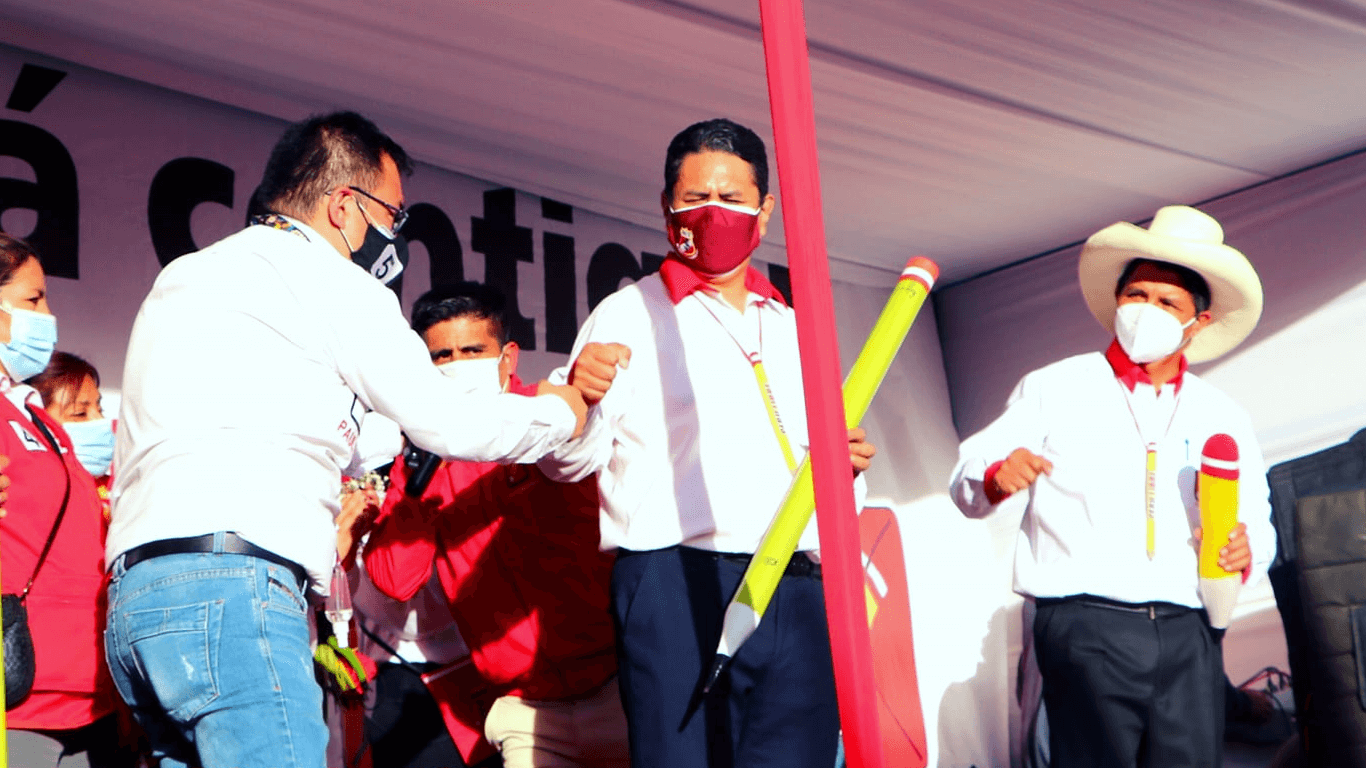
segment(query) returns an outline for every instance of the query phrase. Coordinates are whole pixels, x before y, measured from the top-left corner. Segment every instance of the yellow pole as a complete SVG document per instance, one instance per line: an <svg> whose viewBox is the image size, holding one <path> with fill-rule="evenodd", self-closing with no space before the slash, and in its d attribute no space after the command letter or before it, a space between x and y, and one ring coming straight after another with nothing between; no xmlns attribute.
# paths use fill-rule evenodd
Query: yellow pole
<svg viewBox="0 0 1366 768"><path fill-rule="evenodd" d="M746 570L736 594L727 608L717 655L705 686L709 691L727 661L753 632L763 615L815 509L811 463L808 456L803 460L789 491ZM938 275L938 267L929 259L917 256L909 261L844 383L843 398L847 426L852 429L860 423Z"/></svg>

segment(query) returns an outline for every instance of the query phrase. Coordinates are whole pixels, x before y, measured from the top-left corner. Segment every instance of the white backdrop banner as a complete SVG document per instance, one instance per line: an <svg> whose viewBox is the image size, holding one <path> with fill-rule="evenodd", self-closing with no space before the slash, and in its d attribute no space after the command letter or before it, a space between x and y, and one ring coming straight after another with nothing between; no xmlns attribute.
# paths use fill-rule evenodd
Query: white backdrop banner
<svg viewBox="0 0 1366 768"><path fill-rule="evenodd" d="M52 284L52 306L60 321L61 348L88 357L114 387L121 378L123 345L140 302L160 268L174 258L214 242L244 226L247 202L261 174L265 158L285 125L276 120L0 47L0 74L15 86L0 125L0 216L0 229L30 239L43 255ZM577 327L594 304L625 281L654 270L668 247L661 233L426 165L404 182L412 217L404 232L412 244L412 261L398 289L405 308L431 285L469 279L494 283L508 296L513 317L511 333L527 353L528 374L543 374L570 350ZM760 265L781 287L786 288L786 267Z"/></svg>
<svg viewBox="0 0 1366 768"><path fill-rule="evenodd" d="M247 205L269 151L285 125L278 120L0 46L0 83L13 84L0 120L0 229L31 240L46 260L52 309L59 319L61 349L86 357L101 371L107 395L115 395L122 377L126 341L137 309L163 264L242 228ZM926 310L919 320L864 423L881 452L869 474L871 505L893 509L904 542L915 648L932 765L1003 765L1009 761L1010 709L1007 639L1010 635L1009 551L991 524L961 518L944 493L957 448L933 312ZM420 163L404 187L412 218L406 229L413 257L398 289L405 309L429 286L468 278L493 283L507 294L514 317L511 332L523 349L520 374L533 380L564 363L578 327L596 302L623 284L655 269L667 247L663 233ZM850 365L897 278L896 273L837 273L834 288L844 363ZM241 375L251 361L223 360L225 371L205 371L203 375ZM761 268L781 287L787 287L786 268L764 263ZM764 245L758 257L782 262L782 250Z"/></svg>

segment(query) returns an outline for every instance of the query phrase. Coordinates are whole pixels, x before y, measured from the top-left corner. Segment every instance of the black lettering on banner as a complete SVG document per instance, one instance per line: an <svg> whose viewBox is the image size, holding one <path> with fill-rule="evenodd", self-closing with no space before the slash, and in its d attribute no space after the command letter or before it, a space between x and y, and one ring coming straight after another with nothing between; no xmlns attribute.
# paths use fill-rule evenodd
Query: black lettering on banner
<svg viewBox="0 0 1366 768"><path fill-rule="evenodd" d="M428 254L431 288L452 286L464 281L463 260L463 249L457 232L452 222L440 208L430 203L419 203L409 208L409 218L401 233L411 242L421 242Z"/></svg>
<svg viewBox="0 0 1366 768"><path fill-rule="evenodd" d="M0 120L0 156L16 157L33 167L36 181L0 177L0 215L11 209L28 209L37 212L37 221L31 233L8 233L26 239L42 256L47 275L79 279L78 244L79 205L76 168L70 154L60 140L41 128L22 122Z"/></svg>
<svg viewBox="0 0 1366 768"><path fill-rule="evenodd" d="M485 255L485 283L496 287L505 295L509 337L525 350L535 350L535 320L522 316L518 302L518 262L530 262L534 261L532 229L516 226L515 191L509 187L484 192L484 218L471 217L471 249Z"/></svg>
<svg viewBox="0 0 1366 768"><path fill-rule="evenodd" d="M541 197L542 218L567 223L573 223L573 209L570 205L556 201L552 199Z"/></svg>
<svg viewBox="0 0 1366 768"><path fill-rule="evenodd" d="M63 71L28 63L24 63L21 69L6 104L6 108L27 113L33 111L68 74Z"/></svg>
<svg viewBox="0 0 1366 768"><path fill-rule="evenodd" d="M235 177L235 172L223 164L203 158L185 157L172 160L163 165L153 178L148 196L147 212L149 231L156 256L162 267L181 256L199 250L191 232L191 214L200 203L213 202L232 209Z"/></svg>
<svg viewBox="0 0 1366 768"><path fill-rule="evenodd" d="M546 345L548 352L571 353L578 326L576 310L577 298L575 267L574 237L552 232L543 232L544 284L546 308ZM548 198L541 198L542 218L572 224L573 220L573 207Z"/></svg>
<svg viewBox="0 0 1366 768"><path fill-rule="evenodd" d="M546 314L546 347L549 352L571 353L578 327L576 310L577 296L575 270L575 238L547 231L543 235Z"/></svg>
<svg viewBox="0 0 1366 768"><path fill-rule="evenodd" d="M642 253L641 262L637 262L632 252L620 243L609 242L602 245L594 253L590 259L586 277L588 302L590 311L604 299L619 289L622 278L636 281L659 270L665 257L656 254Z"/></svg>
<svg viewBox="0 0 1366 768"><path fill-rule="evenodd" d="M768 277L769 281L778 289L785 299L789 307L793 306L790 272L788 266L770 263L767 267Z"/></svg>
<svg viewBox="0 0 1366 768"><path fill-rule="evenodd" d="M263 194L262 189L259 184L248 198L245 214L243 220L243 227L252 226L254 219L259 216L265 216L271 213L269 207L265 201L260 199Z"/></svg>

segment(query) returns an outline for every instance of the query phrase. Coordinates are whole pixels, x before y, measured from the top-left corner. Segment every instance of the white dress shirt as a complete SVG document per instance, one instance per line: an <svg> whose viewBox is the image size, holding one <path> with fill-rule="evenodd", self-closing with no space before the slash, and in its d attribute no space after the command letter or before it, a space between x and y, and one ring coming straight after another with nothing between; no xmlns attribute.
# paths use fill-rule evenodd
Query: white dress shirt
<svg viewBox="0 0 1366 768"><path fill-rule="evenodd" d="M1052 474L1040 476L1025 494L1026 507L1015 555L1015 591L1030 597L1062 597L1085 593L1131 603L1161 601L1199 608L1197 548L1192 531L1201 523L1195 489L1204 443L1216 432L1233 436L1239 450L1239 520L1246 524L1252 555L1251 579L1264 573L1276 550L1263 459L1246 412L1231 399L1189 372L1182 373L1180 387L1168 382L1158 393L1151 384L1137 383L1131 392L1102 353L1090 353L1067 359L1027 374L1016 387L1002 416L962 444L950 491L961 510L969 516L983 516L993 510L983 482L988 467L1021 446L1053 463ZM1154 559L1147 557L1145 499L1147 443L1157 443Z"/></svg>
<svg viewBox="0 0 1366 768"><path fill-rule="evenodd" d="M753 553L778 509L793 479L747 354L758 353L770 383L777 412L797 462L807 453L808 437L795 320L792 310L776 299L750 291L743 314L716 294L699 288L675 304L659 273L610 295L593 312L578 333L571 361L588 342L621 343L632 349L628 368L620 370L604 399L591 409L584 435L548 455L539 465L554 479L572 482L598 471L603 549L653 550L680 544L706 550ZM802 536L798 549L812 552L819 546L814 518ZM564 367L551 375L551 382L564 383L570 370ZM855 487L860 496L865 486L860 476Z"/></svg>
<svg viewBox="0 0 1366 768"><path fill-rule="evenodd" d="M452 459L533 461L573 434L574 415L560 398L469 394L434 367L420 338L405 323L396 296L301 222L295 232L254 225L195 254L183 256L163 269L137 315L129 343L116 445L113 511L106 552L108 563L127 550L147 542L228 530L305 567L314 583L326 590L335 556L334 517L339 508L340 470L351 460L362 415L370 408L396 421L417 445Z"/></svg>

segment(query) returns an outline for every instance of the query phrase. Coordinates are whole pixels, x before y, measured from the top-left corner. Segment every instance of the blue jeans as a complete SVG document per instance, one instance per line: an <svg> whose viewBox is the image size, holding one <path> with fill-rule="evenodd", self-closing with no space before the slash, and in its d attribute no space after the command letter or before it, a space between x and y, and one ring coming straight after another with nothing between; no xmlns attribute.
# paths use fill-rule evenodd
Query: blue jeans
<svg viewBox="0 0 1366 768"><path fill-rule="evenodd" d="M166 555L145 560L125 570L122 557L115 561L108 590L109 615L105 639L108 662L116 687L148 734L154 757L161 757L163 768L198 765L208 768L324 768L328 733L322 717L322 693L314 677L308 622L311 614L295 577L282 566L248 555L198 553Z"/></svg>

